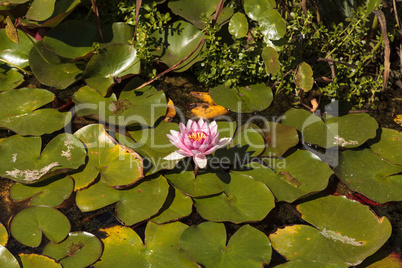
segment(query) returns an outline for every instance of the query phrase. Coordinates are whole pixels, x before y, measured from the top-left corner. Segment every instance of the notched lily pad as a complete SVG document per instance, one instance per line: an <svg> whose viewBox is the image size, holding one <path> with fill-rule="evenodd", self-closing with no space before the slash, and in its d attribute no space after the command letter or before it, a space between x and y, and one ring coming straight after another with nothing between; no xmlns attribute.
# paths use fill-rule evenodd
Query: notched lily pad
<svg viewBox="0 0 402 268"><path fill-rule="evenodd" d="M159 225L149 222L145 230L145 241L143 242L139 235L135 231L130 228L119 226L112 227L99 230L105 233L106 237L102 239L104 246L104 251L100 261L92 265L95 267L104 268L116 266L121 267L181 267L185 268L190 267L198 267L195 263L183 257L177 247L178 241L183 232L188 226L180 222L176 222L167 224Z"/></svg>
<svg viewBox="0 0 402 268"><path fill-rule="evenodd" d="M66 216L54 208L46 206L37 206L33 207L29 207L22 210L13 217L10 224L10 231L13 237L22 244L32 247L38 247L42 240L42 233L50 240L56 243L58 243L65 239L69 232L71 227L69 221Z"/></svg>
<svg viewBox="0 0 402 268"><path fill-rule="evenodd" d="M116 78L125 78L125 77L140 73L140 60L137 56L137 51L131 45L121 44L113 44L101 50L91 58L86 67L83 76L88 86L97 89L105 97L108 88L114 84Z"/></svg>
<svg viewBox="0 0 402 268"><path fill-rule="evenodd" d="M198 173L196 177L193 170L185 171L176 169L163 175L173 184L175 188L179 189L187 195L194 197L199 197L212 195L223 192L223 188L220 182L221 180L226 181L229 179L227 174L223 173L214 173L201 170Z"/></svg>
<svg viewBox="0 0 402 268"><path fill-rule="evenodd" d="M160 224L173 221L177 221L178 219L191 215L193 203L191 197L184 194L180 191L171 186L169 189L169 192L164 204L158 214L151 218L151 221L155 223Z"/></svg>
<svg viewBox="0 0 402 268"><path fill-rule="evenodd" d="M223 85L220 85L214 88L210 89L209 93L215 103L235 112L242 113L250 113L256 111L261 111L269 107L273 99L273 94L270 88L261 83L261 84L250 85L245 87L230 87L228 88Z"/></svg>
<svg viewBox="0 0 402 268"><path fill-rule="evenodd" d="M82 143L71 134L65 133L57 136L50 141L41 153L42 142L40 137L24 137L17 135L12 136L0 142L0 153L2 156L0 160L0 176L25 184L30 184L44 180L50 177L79 167L85 163L86 152Z"/></svg>
<svg viewBox="0 0 402 268"><path fill-rule="evenodd" d="M45 134L49 134L66 126L70 121L72 116L70 112L65 112L61 113L54 109L49 108L43 109L37 109L54 100L54 94L47 90L41 89L22 88L17 90L7 91L0 94L0 107L2 107L0 114L0 128L7 128L21 135L32 135L39 136Z"/></svg>
<svg viewBox="0 0 402 268"><path fill-rule="evenodd" d="M143 177L143 169L141 157L131 149L117 143L105 130L103 125L97 124L92 124L84 127L75 132L74 136L80 139L85 145L88 151L88 161L83 169L71 175L75 181L75 189L81 189L87 186L97 178L98 174L100 174L102 179L111 187L121 188L134 183Z"/></svg>
<svg viewBox="0 0 402 268"><path fill-rule="evenodd" d="M60 89L66 88L81 78L82 71L80 66L76 63L68 59L61 58L56 54L45 47L42 40L39 40L31 50L29 54L29 59L30 67L35 76L42 84Z"/></svg>
<svg viewBox="0 0 402 268"><path fill-rule="evenodd" d="M8 66L7 65L0 62L0 92L16 88L18 86L24 81L24 76L15 69ZM4 54L5 53L0 53L0 59L3 58Z"/></svg>
<svg viewBox="0 0 402 268"><path fill-rule="evenodd" d="M315 192L317 192L325 189L328 184L328 180L333 173L330 167L319 159L316 155L308 151L303 150L299 150L284 159L264 159L264 161L273 168L273 170L253 163L253 169L257 169L259 176L255 178L263 182L268 186L279 201L285 201L289 203L293 202L297 199Z"/></svg>
<svg viewBox="0 0 402 268"><path fill-rule="evenodd" d="M245 225L239 228L231 237L226 245L227 237L225 227L223 223L204 222L198 225L193 225L186 229L180 239L178 244L181 254L187 258L195 261L203 267L246 267L255 268L260 267L270 262L272 250L270 242L268 238L265 234L249 225Z"/></svg>
<svg viewBox="0 0 402 268"><path fill-rule="evenodd" d="M10 189L10 198L16 201L21 201L26 199L31 198L30 204L31 206L44 205L55 207L60 205L70 196L74 189L74 183L71 177L62 175L57 178L55 178L50 181L46 181L43 183L38 183L34 184L26 185L19 183L15 183Z"/></svg>
<svg viewBox="0 0 402 268"><path fill-rule="evenodd" d="M242 126L238 128L234 137L231 143L230 142L230 147L239 147L244 148L250 157L259 156L265 149L265 142L263 138L260 133L261 131L259 127L252 123L247 124Z"/></svg>
<svg viewBox="0 0 402 268"><path fill-rule="evenodd" d="M275 202L274 197L271 192L265 184L256 180L250 176L242 174L231 173L229 183L221 183L224 190L221 194L209 197L199 198L194 198L194 204L199 214L204 218L211 221L229 221L238 224L238 223L260 221L275 207Z"/></svg>
<svg viewBox="0 0 402 268"><path fill-rule="evenodd" d="M355 151L349 150L342 153L340 157L338 166L334 170L336 175L352 190L360 193L372 200L381 203L392 201L402 201L402 175L399 174L402 172L402 166L393 164L379 156L369 149L365 149L360 151Z"/></svg>
<svg viewBox="0 0 402 268"><path fill-rule="evenodd" d="M368 142L372 151L393 164L402 165L402 133L392 129L385 128L381 128L381 135L378 142L371 140Z"/></svg>
<svg viewBox="0 0 402 268"><path fill-rule="evenodd" d="M264 138L267 145L262 155L272 157L281 157L288 149L297 145L299 141L298 133L295 127L291 127L275 122L264 121L264 128L256 131L261 133Z"/></svg>
<svg viewBox="0 0 402 268"><path fill-rule="evenodd" d="M169 67L171 67L187 57L192 52L195 50L201 41L204 35L202 31L198 29L190 23L183 21L177 21L159 30L158 30L151 35L151 40L153 40L152 46L153 54L160 58L158 59ZM175 72L183 72L190 68L193 64L202 60L200 53L206 46L202 45L187 59L175 69ZM192 1L188 7L196 11L194 7L195 2ZM207 3L203 1L199 2L196 3Z"/></svg>
<svg viewBox="0 0 402 268"><path fill-rule="evenodd" d="M44 268L42 267L51 268L62 268L62 265L53 259L43 255L33 254L25 254L23 253L18 255L24 268Z"/></svg>
<svg viewBox="0 0 402 268"><path fill-rule="evenodd" d="M111 204L118 202L116 210L118 219L126 225L132 225L147 219L157 214L164 204L169 190L169 186L165 179L161 176L151 176L143 180L138 184L131 188L126 190L118 190L108 186L105 182L101 181L86 189L77 191L76 202L81 211L86 212L96 210Z"/></svg>
<svg viewBox="0 0 402 268"><path fill-rule="evenodd" d="M343 265L354 266L360 263L367 257L375 252L387 241L391 234L392 228L390 223L387 218L383 217L379 218L370 211L368 207L356 202L340 196L328 196L319 198L300 204L297 208L302 214L302 218L313 225L314 227L306 225L298 225L288 226L270 235L270 239L273 247L288 260L306 260Z"/></svg>
<svg viewBox="0 0 402 268"><path fill-rule="evenodd" d="M108 123L123 126L128 126L141 124L147 126L153 126L158 119L166 114L167 106L166 97L163 91L158 91L154 86L148 86L138 90L135 89L124 91L120 94L119 100L114 93L109 97L105 98L97 91L87 86L86 86L79 89L73 96L73 100L76 105L76 110L78 115L84 115L92 118L99 119Z"/></svg>
<svg viewBox="0 0 402 268"><path fill-rule="evenodd" d="M368 140L375 137L378 124L376 120L366 113L356 114L349 114L337 117L330 117L324 120L325 122L319 117L303 109L294 109L292 108L286 112L282 121L284 125L297 127L295 128L301 132L303 141L312 144L316 144L324 148L328 148L336 146L347 148L352 148L360 146Z"/></svg>
<svg viewBox="0 0 402 268"><path fill-rule="evenodd" d="M42 254L53 258L60 262L63 268L68 268L87 267L98 260L102 253L102 245L100 240L94 235L90 233L86 232L71 232L65 240L61 243L57 243L49 242L45 247Z"/></svg>

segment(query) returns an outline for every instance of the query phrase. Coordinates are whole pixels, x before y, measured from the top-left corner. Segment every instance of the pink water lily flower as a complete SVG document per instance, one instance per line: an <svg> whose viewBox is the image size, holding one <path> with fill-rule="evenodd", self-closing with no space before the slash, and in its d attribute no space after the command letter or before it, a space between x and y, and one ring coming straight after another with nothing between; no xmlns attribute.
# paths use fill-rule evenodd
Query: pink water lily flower
<svg viewBox="0 0 402 268"><path fill-rule="evenodd" d="M205 168L207 161L206 156L214 152L219 148L224 146L230 142L231 138L225 138L219 139L218 127L215 121L214 121L209 124L202 119L197 122L190 120L187 122L187 126L181 123L179 124L180 128L180 132L171 130L171 135L167 134L168 137L172 144L176 146L179 150L175 151L164 158L166 160L179 160L186 157L192 157L196 165L196 168Z"/></svg>

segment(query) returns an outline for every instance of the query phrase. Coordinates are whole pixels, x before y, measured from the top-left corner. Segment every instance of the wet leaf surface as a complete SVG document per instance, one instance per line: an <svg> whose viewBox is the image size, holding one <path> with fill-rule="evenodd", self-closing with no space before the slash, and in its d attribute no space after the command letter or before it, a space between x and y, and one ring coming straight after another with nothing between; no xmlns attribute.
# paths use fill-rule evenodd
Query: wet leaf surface
<svg viewBox="0 0 402 268"><path fill-rule="evenodd" d="M356 265L378 250L389 237L391 234L391 225L387 218L383 217L379 218L370 211L368 207L344 197L327 196L319 198L300 204L297 208L302 214L302 218L313 225L314 227L307 225L299 225L287 226L283 229L279 229L274 233L269 236L273 247L288 260L306 260L343 265Z"/></svg>
<svg viewBox="0 0 402 268"><path fill-rule="evenodd" d="M226 232L224 224L220 223L205 222L198 225L191 225L182 235L178 245L182 254L186 257L195 261L204 267L260 267L270 262L272 248L269 240L263 233L248 225L241 226L232 236L226 245Z"/></svg>
<svg viewBox="0 0 402 268"><path fill-rule="evenodd" d="M46 206L35 206L26 208L21 211L14 216L10 224L10 231L13 237L22 244L32 247L38 247L42 240L42 233L50 240L58 243L65 239L70 231L70 223L66 216L54 208Z"/></svg>

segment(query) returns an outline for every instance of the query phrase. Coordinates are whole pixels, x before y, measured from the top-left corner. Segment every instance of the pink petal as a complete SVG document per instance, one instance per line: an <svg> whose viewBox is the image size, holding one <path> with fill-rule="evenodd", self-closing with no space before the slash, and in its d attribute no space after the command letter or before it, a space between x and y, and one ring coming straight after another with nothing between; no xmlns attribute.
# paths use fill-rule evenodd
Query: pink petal
<svg viewBox="0 0 402 268"><path fill-rule="evenodd" d="M198 151L194 151L192 152L197 152L197 154L194 154L193 159L196 165L200 168L205 168L207 164L207 160L204 154L199 153Z"/></svg>
<svg viewBox="0 0 402 268"><path fill-rule="evenodd" d="M182 134L186 132L186 126L184 124L180 123L179 125L180 129L180 131Z"/></svg>
<svg viewBox="0 0 402 268"><path fill-rule="evenodd" d="M193 122L190 118L187 123L187 129L191 129L191 127L193 123Z"/></svg>
<svg viewBox="0 0 402 268"><path fill-rule="evenodd" d="M220 146L216 145L210 148L203 153L206 155L208 155L212 153L218 149L219 147Z"/></svg>

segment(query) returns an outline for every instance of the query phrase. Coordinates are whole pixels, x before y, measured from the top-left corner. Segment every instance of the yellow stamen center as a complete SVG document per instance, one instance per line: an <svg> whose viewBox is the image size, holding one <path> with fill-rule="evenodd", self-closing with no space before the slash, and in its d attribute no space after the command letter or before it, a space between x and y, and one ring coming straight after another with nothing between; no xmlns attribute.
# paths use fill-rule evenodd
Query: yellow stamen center
<svg viewBox="0 0 402 268"><path fill-rule="evenodd" d="M200 142L201 140L206 138L208 136L203 132L193 132L188 135L189 140L196 141Z"/></svg>

